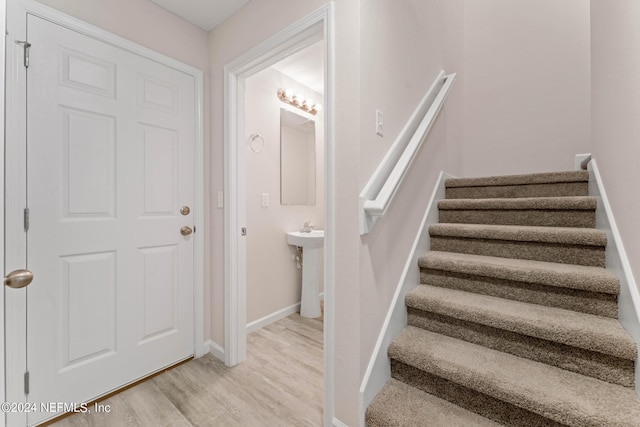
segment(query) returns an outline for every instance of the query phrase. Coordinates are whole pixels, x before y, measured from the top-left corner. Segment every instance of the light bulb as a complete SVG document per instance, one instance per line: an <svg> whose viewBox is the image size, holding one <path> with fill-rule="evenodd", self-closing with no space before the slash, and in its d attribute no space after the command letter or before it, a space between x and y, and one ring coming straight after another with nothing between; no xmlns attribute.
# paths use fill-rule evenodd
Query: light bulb
<svg viewBox="0 0 640 427"><path fill-rule="evenodd" d="M293 96L293 91L289 88L288 87L285 91L285 96L287 99L291 99Z"/></svg>

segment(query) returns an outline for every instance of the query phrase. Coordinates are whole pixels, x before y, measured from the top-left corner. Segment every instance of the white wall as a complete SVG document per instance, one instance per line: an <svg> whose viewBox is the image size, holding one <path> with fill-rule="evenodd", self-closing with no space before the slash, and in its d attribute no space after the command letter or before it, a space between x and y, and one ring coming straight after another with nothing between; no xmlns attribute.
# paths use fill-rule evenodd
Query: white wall
<svg viewBox="0 0 640 427"><path fill-rule="evenodd" d="M589 2L582 0L473 0L464 3L464 130L463 167L465 176L491 175L566 170L573 169L573 156L577 153L588 152L590 145L590 69Z"/></svg>
<svg viewBox="0 0 640 427"><path fill-rule="evenodd" d="M619 231L635 277L640 274L640 228L638 224L640 201L636 194L640 177L640 61L640 3L634 0L618 0L614 2L601 0L591 0L592 83L592 153L597 162Z"/></svg>
<svg viewBox="0 0 640 427"><path fill-rule="evenodd" d="M461 45L462 23L462 0L409 0L399 3L386 0L351 1L336 1L336 76L335 135L336 181L335 324L335 355L334 362L335 416L344 424L354 426L361 424L358 390L383 320L388 309L417 228L440 170L459 173L458 167L461 163L458 137L462 133L452 132L450 142L446 136L451 110L461 110L461 99L456 86L452 95L458 101L455 108L446 107L423 147L386 217L378 222L374 231L365 237L358 236L358 196L373 171L441 69L455 73L454 65L461 62L462 51L450 52L444 48ZM385 134L382 138L375 134L375 109L383 110ZM451 127L459 126L459 121L451 119Z"/></svg>
<svg viewBox="0 0 640 427"><path fill-rule="evenodd" d="M360 188L364 186L382 157L396 138L405 123L440 71L445 68L444 39L446 1L439 0L408 1L403 8L392 2L380 0L363 3L361 14L362 35L361 80L361 99ZM360 240L360 351L360 372L364 373L377 337L405 263L438 175L441 170L449 170L445 134L445 120L441 116L424 144L422 150L384 219L378 221L374 231ZM381 138L375 134L375 112L377 108L385 112L385 136ZM446 108L443 115L449 114Z"/></svg>
<svg viewBox="0 0 640 427"><path fill-rule="evenodd" d="M259 134L264 138L264 146L261 152L255 153L247 147L247 227L249 231L247 237L247 322L250 323L300 302L302 273L296 267L296 261L291 258L297 253L295 248L286 243L286 232L300 229L307 219L318 229L323 229L324 225L324 164L324 129L323 110L313 116L281 102L276 95L278 88L290 88L296 93L302 93L307 98L321 100L323 96L270 68L246 79L246 98L245 123L246 135ZM280 111L281 107L315 121L315 183L315 205L280 205ZM261 207L261 193L269 193L270 207ZM298 159L305 169L306 159Z"/></svg>
<svg viewBox="0 0 640 427"><path fill-rule="evenodd" d="M334 346L334 402L324 402L334 405L335 417L348 426L359 426L358 391L361 379L360 368L360 294L359 263L360 241L358 233L358 211L360 142L361 136L360 129L361 57L360 50L361 36L360 32L361 22L360 14L363 0L338 0L335 4L335 83L334 124L335 212L334 216L335 232L335 267Z"/></svg>

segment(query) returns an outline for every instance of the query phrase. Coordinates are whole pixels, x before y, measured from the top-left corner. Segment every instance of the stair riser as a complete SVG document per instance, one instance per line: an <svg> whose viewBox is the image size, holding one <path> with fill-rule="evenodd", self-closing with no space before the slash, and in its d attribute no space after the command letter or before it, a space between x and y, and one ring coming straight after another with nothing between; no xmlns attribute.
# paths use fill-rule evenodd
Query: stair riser
<svg viewBox="0 0 640 427"><path fill-rule="evenodd" d="M560 427L566 426L549 419L511 404L484 394L431 374L393 359L391 359L391 377L462 407L504 425L516 427Z"/></svg>
<svg viewBox="0 0 640 427"><path fill-rule="evenodd" d="M618 311L616 295L550 286L485 277L432 269L420 268L420 275L422 284L493 296L501 298L554 307L580 312L613 318L617 318Z"/></svg>
<svg viewBox="0 0 640 427"><path fill-rule="evenodd" d="M612 383L628 387L634 387L634 362L632 361L549 341L450 317L408 307L408 324L417 327L490 348L561 368Z"/></svg>
<svg viewBox="0 0 640 427"><path fill-rule="evenodd" d="M553 197L576 196L588 196L588 182L568 182L566 183L540 184L520 185L489 186L467 187L450 187L446 188L445 198L449 199L470 198L470 199L489 198L514 198L537 197Z"/></svg>
<svg viewBox="0 0 640 427"><path fill-rule="evenodd" d="M596 246L573 245L549 243L480 239L439 236L432 235L430 241L432 250L510 258L523 259L572 264L601 267L605 267L605 254L604 247Z"/></svg>
<svg viewBox="0 0 640 427"><path fill-rule="evenodd" d="M439 209L439 223L446 223L482 224L501 225L541 226L558 227L572 227L595 228L595 211L583 210L510 210L464 210L460 209L450 210Z"/></svg>

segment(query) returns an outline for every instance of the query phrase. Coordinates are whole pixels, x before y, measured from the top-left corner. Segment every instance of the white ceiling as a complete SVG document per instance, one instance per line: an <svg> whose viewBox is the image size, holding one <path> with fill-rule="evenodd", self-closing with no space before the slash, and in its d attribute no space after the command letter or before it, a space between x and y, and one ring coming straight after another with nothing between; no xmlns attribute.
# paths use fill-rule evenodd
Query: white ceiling
<svg viewBox="0 0 640 427"><path fill-rule="evenodd" d="M251 0L151 0L151 1L199 27L207 31L211 30L240 9Z"/></svg>
<svg viewBox="0 0 640 427"><path fill-rule="evenodd" d="M288 76L318 93L324 94L324 69L323 65L324 51L324 41L320 41L296 53L289 56L272 66L276 70Z"/></svg>
<svg viewBox="0 0 640 427"><path fill-rule="evenodd" d="M244 6L249 0L150 0L162 8L166 9L206 31L210 31ZM273 68L321 94L324 92L323 60L324 54L324 42L319 42L286 58L273 66Z"/></svg>

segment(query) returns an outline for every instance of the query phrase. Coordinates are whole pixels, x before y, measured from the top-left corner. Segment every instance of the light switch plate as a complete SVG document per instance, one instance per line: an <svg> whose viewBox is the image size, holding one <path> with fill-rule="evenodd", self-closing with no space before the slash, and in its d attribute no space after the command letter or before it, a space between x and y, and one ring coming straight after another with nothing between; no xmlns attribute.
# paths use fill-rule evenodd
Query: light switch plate
<svg viewBox="0 0 640 427"><path fill-rule="evenodd" d="M217 207L220 208L220 209L224 207L224 196L223 191L218 191L217 196Z"/></svg>
<svg viewBox="0 0 640 427"><path fill-rule="evenodd" d="M384 125L383 127L384 116L382 111L376 109L376 134L382 137L384 136Z"/></svg>

